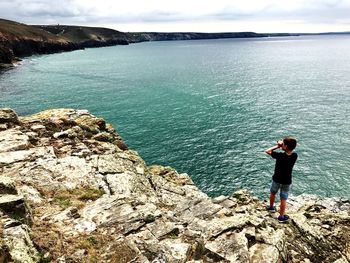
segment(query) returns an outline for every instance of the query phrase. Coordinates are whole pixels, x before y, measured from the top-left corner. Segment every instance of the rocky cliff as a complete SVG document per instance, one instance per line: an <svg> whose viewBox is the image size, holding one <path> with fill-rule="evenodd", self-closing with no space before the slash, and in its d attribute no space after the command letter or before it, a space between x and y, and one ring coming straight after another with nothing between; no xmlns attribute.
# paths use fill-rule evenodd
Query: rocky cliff
<svg viewBox="0 0 350 263"><path fill-rule="evenodd" d="M269 34L260 34L252 32L242 32L220 33L207 33L185 32L170 32L166 33L156 32L142 32L140 33L128 33L129 38L134 42L153 41L162 41L185 40L189 40L212 39L236 38L246 38L263 37L267 37Z"/></svg>
<svg viewBox="0 0 350 263"><path fill-rule="evenodd" d="M59 37L46 31L37 28L11 21L0 19L0 67L8 67L11 63L16 61L20 57L36 54L40 54L74 50L78 48L75 44L64 38Z"/></svg>
<svg viewBox="0 0 350 263"><path fill-rule="evenodd" d="M70 51L78 49L82 49L88 47L95 47L115 45L125 44L129 44L127 34L111 29L87 27L69 26L32 26L6 20L0 19L0 67L8 67L11 63L16 61L20 57L29 56L35 54L42 54L66 51Z"/></svg>
<svg viewBox="0 0 350 263"><path fill-rule="evenodd" d="M322 262L350 262L350 202L335 198L323 199L313 196L298 196L290 199L288 210L292 220L285 224L278 223L276 216L265 212L265 203L243 190L234 193L230 196L209 197L198 189L187 174L178 172L170 167L148 166L136 152L129 149L110 124L84 110L63 109L49 110L27 117L19 117L12 109L0 109L0 262L154 262Z"/></svg>

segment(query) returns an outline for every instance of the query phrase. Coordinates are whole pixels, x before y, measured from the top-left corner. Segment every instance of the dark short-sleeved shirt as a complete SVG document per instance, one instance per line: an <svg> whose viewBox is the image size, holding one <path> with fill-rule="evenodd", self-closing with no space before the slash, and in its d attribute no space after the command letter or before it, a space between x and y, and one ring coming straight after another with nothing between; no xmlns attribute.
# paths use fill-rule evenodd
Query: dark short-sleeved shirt
<svg viewBox="0 0 350 263"><path fill-rule="evenodd" d="M274 174L272 179L277 183L289 185L292 183L292 170L295 163L298 157L297 153L294 152L290 155L288 155L284 152L272 152L271 156L275 159L276 159L275 169Z"/></svg>

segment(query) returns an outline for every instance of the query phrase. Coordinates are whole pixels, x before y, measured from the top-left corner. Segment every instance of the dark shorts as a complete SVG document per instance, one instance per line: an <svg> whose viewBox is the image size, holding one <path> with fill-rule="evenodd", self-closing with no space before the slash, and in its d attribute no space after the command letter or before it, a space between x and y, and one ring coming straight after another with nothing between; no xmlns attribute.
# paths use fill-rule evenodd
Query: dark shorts
<svg viewBox="0 0 350 263"><path fill-rule="evenodd" d="M270 191L273 194L277 194L278 190L280 190L280 198L286 200L288 199L288 194L290 187L290 185L286 185L277 183L273 181L271 186Z"/></svg>

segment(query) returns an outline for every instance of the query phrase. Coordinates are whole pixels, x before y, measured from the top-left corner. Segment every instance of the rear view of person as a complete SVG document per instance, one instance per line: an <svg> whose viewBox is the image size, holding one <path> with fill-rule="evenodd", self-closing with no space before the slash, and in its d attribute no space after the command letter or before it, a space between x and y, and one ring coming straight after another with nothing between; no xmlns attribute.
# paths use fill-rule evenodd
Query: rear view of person
<svg viewBox="0 0 350 263"><path fill-rule="evenodd" d="M270 212L276 212L274 204L276 195L279 190L280 192L280 207L278 221L281 222L285 222L290 218L285 214L286 208L286 202L288 198L289 189L292 182L292 170L296 161L298 157L297 153L293 152L297 144L296 139L290 137L286 137L282 140L278 141L276 145L264 151L273 158L276 159L274 174L272 178L272 184L270 190L270 205L266 208ZM275 151L280 148L284 151L283 152Z"/></svg>

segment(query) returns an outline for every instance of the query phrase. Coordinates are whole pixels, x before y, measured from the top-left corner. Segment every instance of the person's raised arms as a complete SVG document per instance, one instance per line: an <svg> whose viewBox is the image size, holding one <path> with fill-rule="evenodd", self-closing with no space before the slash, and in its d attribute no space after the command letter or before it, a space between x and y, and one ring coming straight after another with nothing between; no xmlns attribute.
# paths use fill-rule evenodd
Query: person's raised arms
<svg viewBox="0 0 350 263"><path fill-rule="evenodd" d="M266 150L265 151L266 154L271 155L273 151L281 147L282 147L283 143L283 140L279 140L276 145Z"/></svg>

